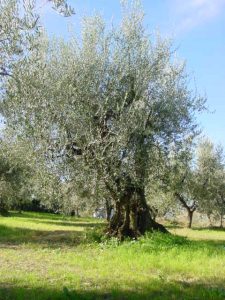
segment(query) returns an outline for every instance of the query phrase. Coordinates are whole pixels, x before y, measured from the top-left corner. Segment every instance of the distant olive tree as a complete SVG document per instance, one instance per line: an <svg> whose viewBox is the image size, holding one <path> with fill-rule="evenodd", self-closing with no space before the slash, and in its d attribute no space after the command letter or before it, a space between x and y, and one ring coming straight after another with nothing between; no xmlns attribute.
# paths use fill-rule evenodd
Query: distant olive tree
<svg viewBox="0 0 225 300"><path fill-rule="evenodd" d="M191 228L192 226L193 215L196 210L198 206L199 198L199 181L197 175L195 160L195 149L194 136L187 138L185 143L176 151L172 152L171 161L170 186L173 192L175 200L187 211L188 217L188 222L187 227Z"/></svg>
<svg viewBox="0 0 225 300"><path fill-rule="evenodd" d="M201 184L200 194L201 192L200 210L205 213L210 217L211 215L215 217L220 219L220 226L223 227L223 220L225 213L225 158L223 148L220 146L215 146L211 141L206 139L199 144L198 151L197 159L198 171L198 177Z"/></svg>

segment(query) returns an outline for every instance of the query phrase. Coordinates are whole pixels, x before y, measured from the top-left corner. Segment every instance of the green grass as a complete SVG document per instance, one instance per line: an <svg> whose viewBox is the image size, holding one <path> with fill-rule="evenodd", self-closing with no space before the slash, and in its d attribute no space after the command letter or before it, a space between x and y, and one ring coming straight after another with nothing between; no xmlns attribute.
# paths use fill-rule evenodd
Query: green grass
<svg viewBox="0 0 225 300"><path fill-rule="evenodd" d="M168 228L174 234L166 236L161 234L149 235L137 241L127 241L121 244L114 239L100 243L91 242L90 238L97 239L98 235L93 228L102 227L102 222L87 218L67 218L55 215L35 213L14 213L9 217L0 217L0 300L43 300L102 299L219 299L225 299L225 231L196 228L192 230L175 227Z"/></svg>

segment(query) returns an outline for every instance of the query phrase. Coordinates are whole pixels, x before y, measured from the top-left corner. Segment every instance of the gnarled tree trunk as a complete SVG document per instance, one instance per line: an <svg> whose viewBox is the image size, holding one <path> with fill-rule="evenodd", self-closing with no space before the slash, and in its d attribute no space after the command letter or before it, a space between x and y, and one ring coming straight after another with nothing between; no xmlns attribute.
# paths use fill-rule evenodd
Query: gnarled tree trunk
<svg viewBox="0 0 225 300"><path fill-rule="evenodd" d="M223 215L221 213L220 218L220 228L223 228Z"/></svg>
<svg viewBox="0 0 225 300"><path fill-rule="evenodd" d="M184 198L181 194L177 193L175 193L175 196L180 202L187 211L188 213L188 221L187 228L191 228L192 226L193 214L197 207L196 206L195 200L192 205L189 206L186 202Z"/></svg>
<svg viewBox="0 0 225 300"><path fill-rule="evenodd" d="M188 209L188 223L187 227L189 228L193 227L192 226L193 215L194 211L190 209Z"/></svg>
<svg viewBox="0 0 225 300"><path fill-rule="evenodd" d="M111 201L107 199L106 199L105 203L106 207L106 217L107 221L110 221L111 217L111 215L113 207L111 204Z"/></svg>
<svg viewBox="0 0 225 300"><path fill-rule="evenodd" d="M4 216L8 215L8 211L4 202L0 197L0 215Z"/></svg>
<svg viewBox="0 0 225 300"><path fill-rule="evenodd" d="M117 236L121 241L126 237L136 238L141 235L148 231L159 231L165 233L169 233L163 225L157 223L153 218L151 214L151 210L147 204L145 196L144 189L140 188L136 188L131 192L129 187L125 194L126 196L116 201L115 213L109 223L108 234L111 236Z"/></svg>

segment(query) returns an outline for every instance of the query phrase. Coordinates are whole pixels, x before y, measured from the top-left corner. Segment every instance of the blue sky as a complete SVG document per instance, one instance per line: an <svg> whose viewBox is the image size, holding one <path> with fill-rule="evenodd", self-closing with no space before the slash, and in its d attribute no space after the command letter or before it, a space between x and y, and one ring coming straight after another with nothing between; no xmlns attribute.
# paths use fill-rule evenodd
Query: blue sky
<svg viewBox="0 0 225 300"><path fill-rule="evenodd" d="M212 113L205 113L198 117L204 134L216 143L220 143L225 147L225 0L142 0L145 13L145 23L150 31L158 29L164 37L172 37L174 42L174 46L178 48L178 56L187 61L187 67L188 71L195 80L199 92L208 97L208 107ZM40 5L42 13L42 19L49 33L59 36L67 36L68 23L73 23L76 29L79 25L79 21L82 15L92 13L96 10L101 12L107 21L116 23L119 19L120 15L120 0L72 0L68 2L76 9L76 15L71 18L64 18L46 7L46 0L40 0Z"/></svg>

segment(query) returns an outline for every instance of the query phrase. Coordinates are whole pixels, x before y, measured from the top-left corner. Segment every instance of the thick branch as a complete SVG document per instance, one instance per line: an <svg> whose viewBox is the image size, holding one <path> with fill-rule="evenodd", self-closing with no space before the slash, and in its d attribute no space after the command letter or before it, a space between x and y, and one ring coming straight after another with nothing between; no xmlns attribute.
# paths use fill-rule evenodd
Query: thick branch
<svg viewBox="0 0 225 300"><path fill-rule="evenodd" d="M194 212L196 209L197 208L195 200L194 203L190 206L188 205L184 199L184 197L178 193L176 191L175 195L176 197L180 202L183 206L185 208L189 211L192 212Z"/></svg>

